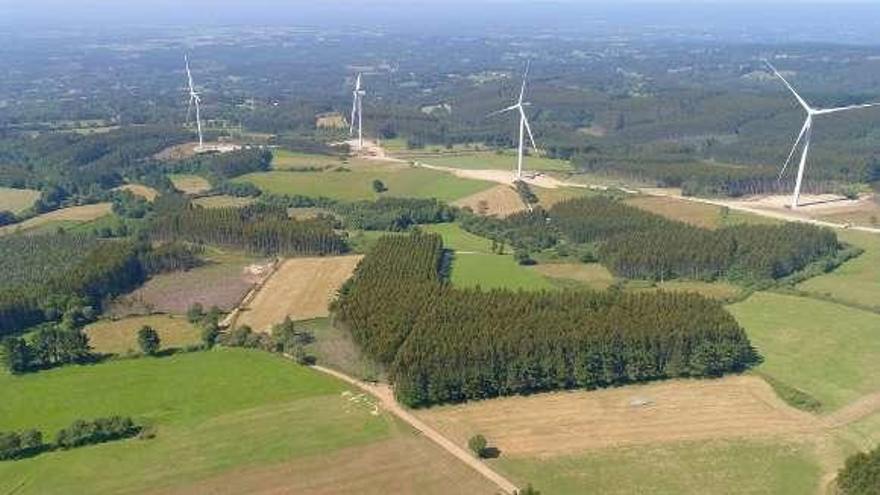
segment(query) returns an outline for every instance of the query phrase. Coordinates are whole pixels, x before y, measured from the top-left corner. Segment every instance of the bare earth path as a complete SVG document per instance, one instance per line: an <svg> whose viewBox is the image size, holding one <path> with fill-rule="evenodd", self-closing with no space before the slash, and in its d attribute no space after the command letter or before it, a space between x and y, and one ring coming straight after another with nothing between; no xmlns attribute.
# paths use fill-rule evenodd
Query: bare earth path
<svg viewBox="0 0 880 495"><path fill-rule="evenodd" d="M477 459L471 454L452 442L435 430L417 418L397 403L389 386L385 384L369 384L339 372L316 365L312 369L328 374L364 390L377 397L385 409L407 423L426 437L497 485L500 489L509 494L515 493L518 489L512 482L505 478Z"/></svg>

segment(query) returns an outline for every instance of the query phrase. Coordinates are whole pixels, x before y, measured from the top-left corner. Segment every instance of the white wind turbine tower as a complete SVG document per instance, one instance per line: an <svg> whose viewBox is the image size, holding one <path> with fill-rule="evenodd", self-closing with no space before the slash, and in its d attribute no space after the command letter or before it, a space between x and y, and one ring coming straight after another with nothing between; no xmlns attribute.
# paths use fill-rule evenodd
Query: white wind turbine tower
<svg viewBox="0 0 880 495"><path fill-rule="evenodd" d="M363 130L362 126L363 120L362 109L363 97L365 93L361 86L362 74L358 73L356 80L355 87L353 91L353 99L350 124L350 136L353 135L355 126L355 118L357 118L358 146L358 150L363 149Z"/></svg>
<svg viewBox="0 0 880 495"><path fill-rule="evenodd" d="M825 109L811 107L795 90L789 83L769 61L765 61L768 66L779 79L784 83L807 113L806 120L780 173L779 178L784 174L800 143L803 141L803 149L797 173L795 187L792 198L791 206L792 210L798 208L805 166L810 146L812 132L813 120L815 116L831 114L845 111L872 107L880 105L879 103L864 104Z"/></svg>
<svg viewBox="0 0 880 495"><path fill-rule="evenodd" d="M532 147L537 154L537 150L534 137L524 110L524 107L531 104L523 101L529 68L529 64L527 63L522 82L521 89L517 103L505 108L489 114L488 116L492 116L501 114L516 110L518 110L520 116L519 127L518 158L517 165L516 180L522 180L523 160L525 141L525 133L527 132Z"/></svg>
<svg viewBox="0 0 880 495"><path fill-rule="evenodd" d="M188 124L192 108L195 107L197 128L199 139L199 144L195 151L199 152L204 149L204 145L201 120L200 117L200 104L201 100L199 94L195 90L187 55L185 53L185 62L188 84L189 93L190 97L187 112L187 124Z"/></svg>

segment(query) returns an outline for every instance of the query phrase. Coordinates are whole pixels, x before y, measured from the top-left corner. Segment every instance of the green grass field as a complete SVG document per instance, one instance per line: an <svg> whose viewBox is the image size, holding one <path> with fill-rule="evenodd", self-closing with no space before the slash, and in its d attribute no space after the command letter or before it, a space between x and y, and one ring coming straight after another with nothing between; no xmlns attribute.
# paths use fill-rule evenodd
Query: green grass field
<svg viewBox="0 0 880 495"><path fill-rule="evenodd" d="M731 312L746 330L751 340L765 360L757 369L790 386L798 388L819 400L823 411L833 411L866 394L880 390L876 377L880 374L880 315L816 299L770 293L758 292L742 302L728 306Z"/></svg>
<svg viewBox="0 0 880 495"><path fill-rule="evenodd" d="M494 463L518 483L530 483L542 493L557 495L578 495L588 493L611 495L651 494L656 495L709 495L732 494L800 495L814 493L819 485L821 471L808 446L803 444L765 443L742 441L715 441L617 448L595 451L578 455L542 459L502 458Z"/></svg>
<svg viewBox="0 0 880 495"><path fill-rule="evenodd" d="M234 180L241 182L251 182L262 190L273 194L297 194L311 196L323 196L344 200L376 199L382 196L426 198L435 198L447 201L453 201L492 187L494 184L489 182L458 178L450 174L426 169L396 166L355 166L348 172L329 171L325 172L269 172L249 174ZM381 194L375 192L372 187L372 182L377 179L381 180L389 190Z"/></svg>
<svg viewBox="0 0 880 495"><path fill-rule="evenodd" d="M860 247L866 251L860 256L847 262L830 273L812 278L798 285L798 289L821 295L826 295L842 301L875 308L880 312L880 236L873 234L850 231L838 231L840 240Z"/></svg>
<svg viewBox="0 0 880 495"><path fill-rule="evenodd" d="M31 207L40 195L39 191L27 189L16 189L4 187L0 187L0 211L9 211L14 213L18 213Z"/></svg>
<svg viewBox="0 0 880 495"><path fill-rule="evenodd" d="M451 280L454 285L461 287L474 287L479 286L484 289L499 288L534 290L555 288L555 286L550 280L536 271L520 265L514 261L511 248L507 246L505 255L491 254L491 241L463 230L456 224L436 224L421 227L427 231L442 234L445 247L455 251L451 274Z"/></svg>
<svg viewBox="0 0 880 495"><path fill-rule="evenodd" d="M502 153L488 152L464 151L459 153L443 153L419 155L415 160L431 165L465 169L498 169L507 170L516 166L516 153L512 151L506 151ZM573 166L567 161L537 156L526 156L524 160L523 168L527 171L571 171Z"/></svg>
<svg viewBox="0 0 880 495"><path fill-rule="evenodd" d="M327 155L306 153L280 149L275 149L273 153L272 168L276 170L282 170L301 167L313 167L336 166L343 165L343 161L338 157Z"/></svg>
<svg viewBox="0 0 880 495"><path fill-rule="evenodd" d="M39 428L54 436L55 431L78 418L91 418L116 414L126 415L157 425L157 437L151 440L135 439L40 455L26 460L0 463L0 492L22 494L127 493L187 484L225 471L321 454L390 437L393 420L384 414L374 415L368 404L356 404L340 394L348 388L344 384L276 356L258 351L225 349L167 357L114 361L92 366L74 366L18 377L0 375L0 390L5 391L0 406L0 424L3 430Z"/></svg>

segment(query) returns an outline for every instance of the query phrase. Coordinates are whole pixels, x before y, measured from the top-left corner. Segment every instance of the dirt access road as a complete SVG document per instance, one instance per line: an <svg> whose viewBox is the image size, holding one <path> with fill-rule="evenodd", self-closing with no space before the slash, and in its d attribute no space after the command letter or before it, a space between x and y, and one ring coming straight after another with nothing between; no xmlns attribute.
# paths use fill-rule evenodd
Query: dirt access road
<svg viewBox="0 0 880 495"><path fill-rule="evenodd" d="M449 440L441 434L414 416L396 401L390 386L383 384L369 384L334 370L315 365L312 369L325 373L364 390L378 398L384 409L392 413L429 439L497 485L502 491L508 494L515 494L519 490L512 482L505 478L477 459L473 455Z"/></svg>

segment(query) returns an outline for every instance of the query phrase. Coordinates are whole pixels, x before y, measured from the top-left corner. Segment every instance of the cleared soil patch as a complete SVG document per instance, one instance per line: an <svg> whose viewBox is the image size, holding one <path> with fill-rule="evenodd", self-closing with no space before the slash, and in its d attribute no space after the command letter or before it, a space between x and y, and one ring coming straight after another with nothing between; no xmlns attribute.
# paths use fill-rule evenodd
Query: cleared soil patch
<svg viewBox="0 0 880 495"><path fill-rule="evenodd" d="M585 284L591 288L600 290L608 288L614 281L614 277L603 265L596 263L587 264L581 263L550 263L535 265L532 269L547 277L558 279L571 280Z"/></svg>
<svg viewBox="0 0 880 495"><path fill-rule="evenodd" d="M20 189L0 187L0 211L9 211L14 213L18 213L27 209L33 205L40 195L39 191L27 189Z"/></svg>
<svg viewBox="0 0 880 495"><path fill-rule="evenodd" d="M766 382L753 376L737 376L714 380L679 380L611 389L540 394L529 397L512 397L453 406L446 406L418 412L418 416L463 446L473 434L482 433L505 455L528 456L551 456L617 446L655 444L692 440L787 435L815 431L821 426L813 416L789 407L780 400Z"/></svg>
<svg viewBox="0 0 880 495"><path fill-rule="evenodd" d="M139 196L147 200L152 202L160 194L156 190L150 187L144 185L138 184L128 184L116 188L117 190L128 191L137 196Z"/></svg>
<svg viewBox="0 0 880 495"><path fill-rule="evenodd" d="M257 199L250 197L239 197L224 195L220 195L216 196L208 196L195 199L193 203L204 208L213 209L211 208L241 207L249 205L255 202Z"/></svg>
<svg viewBox="0 0 880 495"><path fill-rule="evenodd" d="M464 198L455 202L454 205L461 207L469 207L473 211L481 215L497 216L503 218L526 209L525 205L519 195L512 187L504 185L499 185L489 189Z"/></svg>
<svg viewBox="0 0 880 495"><path fill-rule="evenodd" d="M84 329L94 350L99 353L123 354L129 351L139 352L137 333L143 326L151 326L159 335L162 349L180 348L200 342L200 330L188 322L185 318L166 315L150 315L152 316L134 317L117 320L102 320L89 325Z"/></svg>
<svg viewBox="0 0 880 495"><path fill-rule="evenodd" d="M167 148L154 155L154 158L163 161L176 161L185 159L196 155L196 150L198 146L198 142L189 142ZM204 142L203 150L216 150L220 151L227 150L231 147L234 148L236 145L220 142Z"/></svg>
<svg viewBox="0 0 880 495"><path fill-rule="evenodd" d="M0 228L0 234L10 233L19 230L26 231L57 222L64 222L81 223L88 222L112 213L112 205L109 203L98 203L87 205L65 208L46 213L17 224L10 225Z"/></svg>
<svg viewBox="0 0 880 495"><path fill-rule="evenodd" d="M719 227L720 215L720 208L712 205L690 202L669 197L641 196L625 200L626 203L652 213L700 227L712 229Z"/></svg>
<svg viewBox="0 0 880 495"><path fill-rule="evenodd" d="M582 188L565 187L561 187L553 189L549 189L540 187L532 187L532 191L539 198L539 203L544 209L548 209L557 203L568 199L580 197L590 194L590 190Z"/></svg>
<svg viewBox="0 0 880 495"><path fill-rule="evenodd" d="M211 190L211 185L207 180L202 177L196 175L182 174L172 174L168 176L175 188L180 191L187 194L197 194Z"/></svg>
<svg viewBox="0 0 880 495"><path fill-rule="evenodd" d="M708 282L685 280L673 280L658 283L652 287L641 287L631 289L633 290L658 290L688 292L695 292L710 298L722 300L732 300L741 294L742 289L735 285L724 282Z"/></svg>
<svg viewBox="0 0 880 495"><path fill-rule="evenodd" d="M337 257L295 258L285 260L241 314L237 322L240 325L248 325L255 330L264 331L288 317L298 320L329 316L328 306L339 288L351 275L362 256L341 256Z"/></svg>
<svg viewBox="0 0 880 495"><path fill-rule="evenodd" d="M183 494L198 493L225 494L271 494L290 493L314 495L357 494L463 494L494 494L498 489L469 468L430 442L411 433L404 433L399 437L367 445L349 448L326 455L315 456L284 463L234 471L190 485L154 492L158 494Z"/></svg>
<svg viewBox="0 0 880 495"><path fill-rule="evenodd" d="M228 255L212 261L207 265L187 271L162 274L153 277L137 290L114 301L109 314L120 316L157 312L175 314L184 314L193 303L199 302L207 309L214 305L224 311L229 311L239 304L250 289L264 277L267 272L268 262L254 262L253 259L241 256Z"/></svg>

